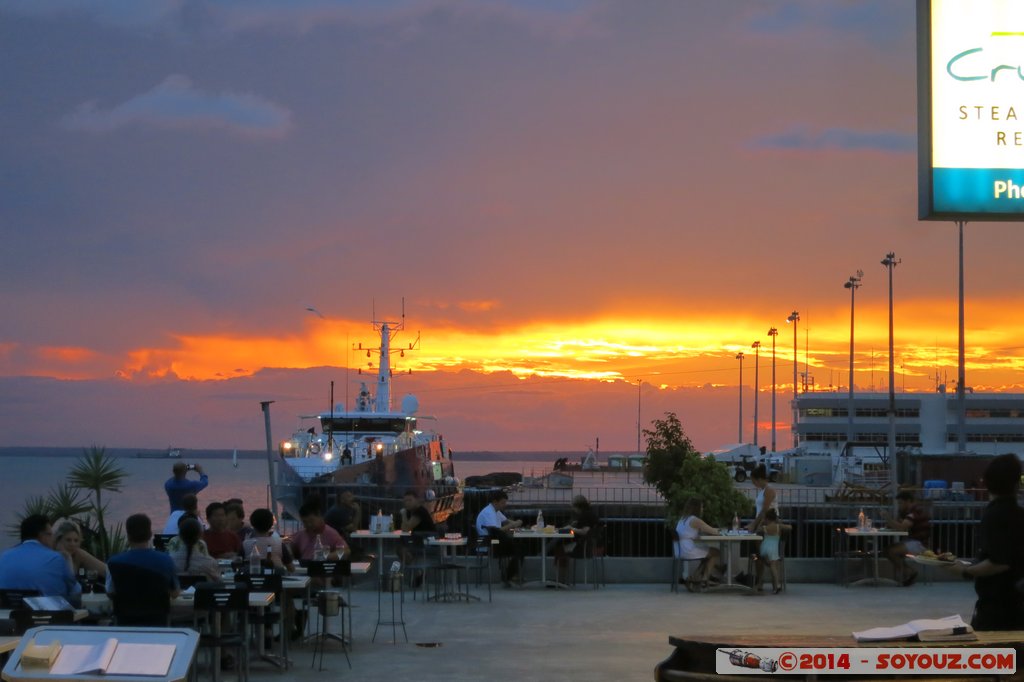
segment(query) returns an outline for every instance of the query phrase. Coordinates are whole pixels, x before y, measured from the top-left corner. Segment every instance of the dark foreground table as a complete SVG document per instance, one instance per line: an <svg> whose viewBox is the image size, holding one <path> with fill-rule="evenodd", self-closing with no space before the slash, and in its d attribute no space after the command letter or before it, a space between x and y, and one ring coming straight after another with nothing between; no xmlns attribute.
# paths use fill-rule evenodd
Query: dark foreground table
<svg viewBox="0 0 1024 682"><path fill-rule="evenodd" d="M1010 678L979 675L946 676L930 675L899 675L899 680L939 680L946 682L961 680L976 682L988 679L1003 679L1024 680L1024 631L1006 632L979 632L977 641L929 642L903 641L869 642L857 643L851 635L827 635L791 633L773 634L708 634L669 636L669 644L675 648L671 655L654 668L654 679L658 682L705 681L724 682L728 681L747 682L757 679L746 675L716 675L716 649L783 648L876 648L882 647L931 648L993 647L1014 648L1017 653L1017 674ZM831 682L835 680L882 680L881 676L845 675L786 675L775 673L769 679L819 679Z"/></svg>

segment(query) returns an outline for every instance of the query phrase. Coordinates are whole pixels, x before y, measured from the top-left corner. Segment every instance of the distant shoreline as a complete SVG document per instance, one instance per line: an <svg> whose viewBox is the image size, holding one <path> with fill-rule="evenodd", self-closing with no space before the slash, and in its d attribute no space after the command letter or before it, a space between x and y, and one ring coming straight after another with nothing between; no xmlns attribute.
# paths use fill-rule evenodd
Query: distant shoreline
<svg viewBox="0 0 1024 682"><path fill-rule="evenodd" d="M567 451L548 450L541 451L453 451L453 458L456 463L460 461L484 461L495 460L552 462L561 457L565 457L572 461L579 461L586 453L582 451L575 452ZM175 461L218 459L232 459L235 451L231 449L180 448L181 458L166 457L167 448L122 448L106 447L106 454L116 458L139 458L159 460L164 459ZM15 446L1 446L0 451L0 458L17 457L78 458L88 448L80 447ZM239 460L265 459L267 453L262 450L246 450L238 449L237 454Z"/></svg>

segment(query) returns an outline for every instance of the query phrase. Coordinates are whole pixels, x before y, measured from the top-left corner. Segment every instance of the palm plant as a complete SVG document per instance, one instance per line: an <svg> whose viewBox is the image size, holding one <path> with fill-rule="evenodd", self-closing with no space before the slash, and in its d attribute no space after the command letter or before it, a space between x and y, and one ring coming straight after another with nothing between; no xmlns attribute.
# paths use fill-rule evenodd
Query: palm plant
<svg viewBox="0 0 1024 682"><path fill-rule="evenodd" d="M98 552L101 557L105 558L110 556L112 548L110 534L105 524L106 502L103 501L103 492L120 492L127 473L117 465L116 460L106 454L105 447L94 445L83 451L83 455L69 472L68 481L71 487L89 491L91 498L91 511L96 517L96 530L98 534Z"/></svg>

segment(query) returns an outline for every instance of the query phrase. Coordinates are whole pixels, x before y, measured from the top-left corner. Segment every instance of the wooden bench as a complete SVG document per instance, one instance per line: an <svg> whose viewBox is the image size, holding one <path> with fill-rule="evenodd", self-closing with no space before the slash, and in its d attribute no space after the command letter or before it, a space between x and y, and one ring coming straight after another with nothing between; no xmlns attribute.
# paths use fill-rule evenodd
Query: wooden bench
<svg viewBox="0 0 1024 682"><path fill-rule="evenodd" d="M856 642L850 634L830 635L790 633L768 634L708 634L669 636L669 644L675 648L671 655L655 667L654 679L659 682L704 681L730 682L750 682L751 678L745 675L716 675L716 654L718 649L781 648L908 648L993 647L1014 648L1017 653L1018 673L1008 679L1024 680L1024 631L1001 632L979 632L976 641L924 642L902 640L879 642ZM881 676L796 674L786 675L775 673L770 678L799 679L855 680L881 680ZM931 680L949 682L959 679L977 682L988 679L1007 679L974 675L960 677L925 675L898 675L900 680Z"/></svg>

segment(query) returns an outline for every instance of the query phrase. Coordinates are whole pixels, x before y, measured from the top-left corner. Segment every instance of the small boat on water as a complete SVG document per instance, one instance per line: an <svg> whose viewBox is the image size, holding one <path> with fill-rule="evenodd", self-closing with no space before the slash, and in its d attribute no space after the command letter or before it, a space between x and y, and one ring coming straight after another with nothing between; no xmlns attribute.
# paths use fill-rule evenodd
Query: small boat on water
<svg viewBox="0 0 1024 682"><path fill-rule="evenodd" d="M180 459L182 455L182 452L180 448L169 447L166 451L140 451L136 452L136 458L157 459L165 459L167 458Z"/></svg>
<svg viewBox="0 0 1024 682"><path fill-rule="evenodd" d="M378 353L376 394L363 383L351 411L341 404L307 419L316 419L320 428L303 426L279 444L279 463L276 490L279 500L292 515L296 515L298 507L305 496L315 492L327 504L344 488L350 488L374 509L396 509L400 497L408 489L420 493L438 523L462 508L462 497L454 471L451 451L440 434L421 429L420 422L434 418L419 415L419 402L413 395L405 395L397 412L391 406L391 354L397 352L402 355L417 348L418 340L401 349L392 349L393 338L404 329L404 313L401 323L373 321L374 330L379 333L380 345L376 348L357 347L369 356L375 349Z"/></svg>

